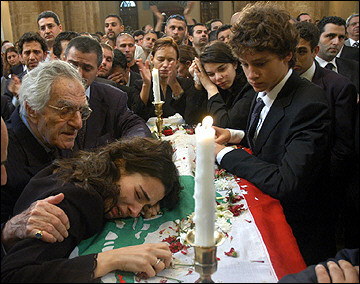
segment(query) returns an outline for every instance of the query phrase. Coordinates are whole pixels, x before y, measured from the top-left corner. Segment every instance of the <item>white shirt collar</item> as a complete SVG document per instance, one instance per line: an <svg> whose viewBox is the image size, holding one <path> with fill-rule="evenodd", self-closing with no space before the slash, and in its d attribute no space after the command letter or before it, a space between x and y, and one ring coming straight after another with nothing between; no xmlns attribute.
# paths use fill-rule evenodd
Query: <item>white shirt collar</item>
<svg viewBox="0 0 360 284"><path fill-rule="evenodd" d="M337 72L336 58L335 56L331 61L327 61L317 56L315 58L319 64L321 66L319 67L325 68L325 66L329 63L331 63L336 67L332 70L336 72Z"/></svg>
<svg viewBox="0 0 360 284"><path fill-rule="evenodd" d="M349 40L350 46L354 46L352 45L356 42L359 44L359 40L357 41L353 40L352 38L348 38Z"/></svg>
<svg viewBox="0 0 360 284"><path fill-rule="evenodd" d="M305 78L311 82L313 78L315 72L316 66L315 67L315 62L313 62L313 63L305 72L300 75L300 77Z"/></svg>
<svg viewBox="0 0 360 284"><path fill-rule="evenodd" d="M131 73L129 70L129 75L127 84L125 85L129 87L130 87L130 79Z"/></svg>
<svg viewBox="0 0 360 284"><path fill-rule="evenodd" d="M285 76L270 92L265 94L265 92L259 92L257 97L259 98L259 97L263 99L264 102L266 107L270 108L272 104L276 98L278 94L281 90L291 75L293 71L291 68L290 68Z"/></svg>
<svg viewBox="0 0 360 284"><path fill-rule="evenodd" d="M86 96L89 102L90 96L90 85L85 91Z"/></svg>

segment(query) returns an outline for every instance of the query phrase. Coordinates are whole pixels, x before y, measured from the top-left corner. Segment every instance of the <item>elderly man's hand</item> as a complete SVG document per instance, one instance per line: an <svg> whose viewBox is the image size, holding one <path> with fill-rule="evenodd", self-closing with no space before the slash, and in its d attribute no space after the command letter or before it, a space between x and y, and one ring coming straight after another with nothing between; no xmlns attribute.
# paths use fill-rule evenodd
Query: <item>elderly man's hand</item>
<svg viewBox="0 0 360 284"><path fill-rule="evenodd" d="M42 232L41 240L43 241L52 243L57 241L62 242L68 235L68 229L70 228L69 219L62 209L57 206L64 198L64 194L62 193L55 196L51 196L45 199L36 201L26 210L10 219L5 225L2 232L2 242L8 250L16 241L27 238L35 238L38 231Z"/></svg>
<svg viewBox="0 0 360 284"><path fill-rule="evenodd" d="M345 260L338 260L339 265L332 261L328 261L327 265L329 269L329 274L323 265L319 264L315 267L316 276L317 276L318 283L359 283L359 266L354 266L349 262Z"/></svg>

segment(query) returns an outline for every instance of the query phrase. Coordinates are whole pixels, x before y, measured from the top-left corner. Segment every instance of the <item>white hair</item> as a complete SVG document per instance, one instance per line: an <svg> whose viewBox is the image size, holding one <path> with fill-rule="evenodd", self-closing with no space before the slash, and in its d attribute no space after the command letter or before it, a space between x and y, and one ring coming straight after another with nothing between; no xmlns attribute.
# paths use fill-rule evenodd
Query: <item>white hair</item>
<svg viewBox="0 0 360 284"><path fill-rule="evenodd" d="M27 117L27 113L25 107L25 102L35 111L42 111L50 99L51 93L51 88L55 81L60 78L66 78L76 80L85 87L84 82L79 72L70 64L61 60L53 60L48 62L42 62L35 68L26 74L23 79L19 91L20 113Z"/></svg>

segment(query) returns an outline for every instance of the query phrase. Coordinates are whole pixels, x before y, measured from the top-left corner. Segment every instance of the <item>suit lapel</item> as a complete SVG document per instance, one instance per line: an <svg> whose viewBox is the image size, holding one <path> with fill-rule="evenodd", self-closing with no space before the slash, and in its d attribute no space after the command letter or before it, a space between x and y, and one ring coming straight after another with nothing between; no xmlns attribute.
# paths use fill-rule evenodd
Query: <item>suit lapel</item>
<svg viewBox="0 0 360 284"><path fill-rule="evenodd" d="M270 109L263 123L256 140L255 146L253 152L256 156L260 150L266 142L273 130L285 115L285 109L290 103L292 99L294 83L296 79L294 71L283 87L277 96Z"/></svg>

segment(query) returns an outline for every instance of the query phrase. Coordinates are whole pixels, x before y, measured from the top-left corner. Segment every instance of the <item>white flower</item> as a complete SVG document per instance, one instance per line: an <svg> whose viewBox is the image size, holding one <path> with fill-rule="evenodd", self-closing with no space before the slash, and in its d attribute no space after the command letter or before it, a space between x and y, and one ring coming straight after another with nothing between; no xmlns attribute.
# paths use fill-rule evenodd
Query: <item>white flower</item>
<svg viewBox="0 0 360 284"><path fill-rule="evenodd" d="M227 233L231 231L232 225L229 223L227 218L217 218L215 223L215 227L216 229L220 229L222 232Z"/></svg>

